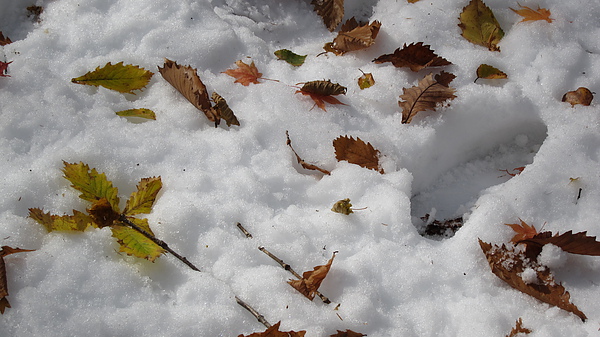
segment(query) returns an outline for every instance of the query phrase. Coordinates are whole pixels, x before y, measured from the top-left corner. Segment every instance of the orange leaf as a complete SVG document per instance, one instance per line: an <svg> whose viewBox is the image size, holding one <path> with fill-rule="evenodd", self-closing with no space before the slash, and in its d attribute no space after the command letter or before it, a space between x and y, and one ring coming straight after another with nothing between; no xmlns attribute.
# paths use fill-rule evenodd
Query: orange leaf
<svg viewBox="0 0 600 337"><path fill-rule="evenodd" d="M288 281L289 284L305 296L312 301L320 285L329 272L331 266L335 256L335 252L332 257L326 265L317 266L311 271L304 272L301 280L292 280Z"/></svg>
<svg viewBox="0 0 600 337"><path fill-rule="evenodd" d="M257 80L262 77L262 73L258 72L258 70L255 65L253 61L249 65L240 60L239 60L234 63L239 67L236 69L229 69L222 73L224 73L237 79L234 83L240 83L245 86L247 86L251 83L257 84L261 83Z"/></svg>
<svg viewBox="0 0 600 337"><path fill-rule="evenodd" d="M561 248L563 251L574 254L596 256L600 256L600 242L596 240L596 236L588 236L586 231L573 234L571 230L560 235L558 234L551 236L551 232L546 232L540 233L532 237L524 239L518 242L527 244L529 250L530 246L538 247L540 252L544 244L552 244Z"/></svg>
<svg viewBox="0 0 600 337"><path fill-rule="evenodd" d="M568 102L573 106L579 104L586 106L590 106L592 99L593 101L593 96L592 92L588 89L584 87L580 87L574 91L570 91L564 94L562 98L562 102Z"/></svg>
<svg viewBox="0 0 600 337"><path fill-rule="evenodd" d="M451 65L452 63L443 58L436 55L433 50L431 50L429 45L423 45L423 41L416 44L404 45L402 49L399 48L395 50L393 54L384 54L372 61L376 63L380 63L391 62L396 67L409 67L412 71L416 72L428 67L436 67L440 66Z"/></svg>
<svg viewBox="0 0 600 337"><path fill-rule="evenodd" d="M437 105L457 97L454 95L455 89L448 86L451 81L455 78L455 75L443 71L434 78L432 73L424 77L417 85L410 88L403 88L403 94L399 96L404 101L398 101L399 105L402 109L402 123L410 123L412 119L418 112L428 110L436 110Z"/></svg>
<svg viewBox="0 0 600 337"><path fill-rule="evenodd" d="M340 31L332 43L327 43L323 48L328 52L332 52L337 55L341 55L347 52L364 49L370 46L374 43L380 29L381 25L380 21L375 21L370 24L366 23L362 25L359 24L353 16L352 18L345 22L342 26Z"/></svg>
<svg viewBox="0 0 600 337"><path fill-rule="evenodd" d="M337 104L346 105L338 100L337 98L330 96L334 95L345 94L346 92L346 87L339 85L328 80L326 81L314 81L306 82L300 90L295 92L300 94L309 96L313 100L318 107L325 111L325 102L332 104Z"/></svg>
<svg viewBox="0 0 600 337"><path fill-rule="evenodd" d="M516 320L516 325L513 329L512 327L510 334L505 337L516 337L519 333L528 334L532 332L531 330L522 326L522 318L519 317L517 321Z"/></svg>
<svg viewBox="0 0 600 337"><path fill-rule="evenodd" d="M520 22L530 21L545 20L550 23L554 20L550 18L551 12L547 9L538 7L537 11L527 6L523 6L517 3L521 9L516 10L512 8L510 8L512 11L523 17L523 18Z"/></svg>
<svg viewBox="0 0 600 337"><path fill-rule="evenodd" d="M0 77L10 77L10 75L5 74L5 73L7 69L9 64L13 62L4 62L0 61Z"/></svg>
<svg viewBox="0 0 600 337"><path fill-rule="evenodd" d="M339 24L341 22L344 15L344 0L314 0L310 2L314 7L314 11L316 11L318 15L322 17L323 20L329 31L333 31Z"/></svg>
<svg viewBox="0 0 600 337"><path fill-rule="evenodd" d="M315 165L305 162L296 152L292 146L288 131L286 131L287 142L286 143L290 148L296 157L298 163L305 169L312 170L316 170L328 175L332 174L330 172Z"/></svg>
<svg viewBox="0 0 600 337"><path fill-rule="evenodd" d="M237 337L301 337L305 336L306 331L297 331L299 332L291 331L285 332L279 331L279 327L281 322L279 322L274 325L268 328L263 332L257 333L253 333L249 335L245 336L241 334Z"/></svg>
<svg viewBox="0 0 600 337"><path fill-rule="evenodd" d="M338 330L337 329L337 333L329 337L358 337L367 336L366 334L358 333L351 330L342 331Z"/></svg>
<svg viewBox="0 0 600 337"><path fill-rule="evenodd" d="M356 140L351 137L345 136L340 136L333 141L333 145L335 149L336 159L339 161L345 160L350 163L358 165L365 168L371 169L383 174L384 170L379 168L379 151L375 149L370 143L366 143L357 137Z"/></svg>
<svg viewBox="0 0 600 337"><path fill-rule="evenodd" d="M13 248L8 246L2 246L0 250L0 314L3 314L6 308L11 308L10 304L6 297L9 295L8 290L6 273L6 269L4 259L5 256L15 253L22 252L28 252L34 250L29 250L17 248Z"/></svg>
<svg viewBox="0 0 600 337"><path fill-rule="evenodd" d="M11 39L7 36L6 38L0 30L0 46L3 46L12 43Z"/></svg>
<svg viewBox="0 0 600 337"><path fill-rule="evenodd" d="M531 226L525 223L523 220L519 219L521 224L504 224L510 226L517 234L509 241L516 244L520 241L532 238L538 233L534 226Z"/></svg>

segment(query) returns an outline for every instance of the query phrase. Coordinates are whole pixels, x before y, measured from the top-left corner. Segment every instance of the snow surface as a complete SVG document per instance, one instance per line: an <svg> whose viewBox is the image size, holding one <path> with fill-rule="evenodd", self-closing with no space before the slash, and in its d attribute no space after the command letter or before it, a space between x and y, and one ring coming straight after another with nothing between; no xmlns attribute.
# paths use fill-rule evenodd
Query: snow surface
<svg viewBox="0 0 600 337"><path fill-rule="evenodd" d="M598 105L574 107L560 101L564 93L582 86L594 91L600 87L600 7L597 0L521 2L528 6L549 8L555 21L523 22L509 7L517 8L517 1L486 0L505 31L500 54L472 44L461 36L457 18L468 1L346 0L346 16L383 23L375 44L365 51L315 57L336 34L328 31L307 0L184 0L176 1L72 0L36 1L45 9L38 24L26 16L30 0L0 0L0 30L15 42L0 48L11 77L0 78L0 235L3 245L37 250L6 257L11 306L1 318L0 336L233 336L265 330L233 297L238 296L284 330L307 330L307 336L328 336L346 328L373 336L505 336L520 316L533 336L600 336L600 261L597 257L562 255L556 259L543 254L579 309L590 318L584 323L574 315L516 291L492 274L476 239L505 244L514 234L504 223L518 223L518 219L553 232L583 231L600 236L600 142ZM62 161L86 163L107 174L125 200L141 177L161 176L164 186L149 219L155 234L203 270L195 273L168 254L153 263L121 255L108 229L71 233L49 233L26 215L32 206L61 215L88 206L61 176ZM156 73L144 91L133 95L69 83L72 79L109 62L135 64L155 72L165 57L196 68L207 87L225 97L240 120L241 127L215 127ZM422 41L454 64L444 69L455 74L456 99L438 112L421 112L410 125L402 125L397 100L404 87L414 86L430 69L417 73L370 61L405 44ZM285 283L292 276L256 248L262 245L301 272L325 263L335 250L339 252L320 290L334 302L309 301ZM385 175L335 159L331 141L342 134L370 141L381 153ZM328 78L349 88L343 103L321 111L289 84ZM454 237L443 239L419 236L426 212L441 220L461 215L468 219ZM222 72L239 60L254 61L265 78L282 80L244 87ZM156 110L157 120L137 124L115 115L115 111L141 107ZM506 71L509 80L474 82L476 67L483 62ZM286 129L301 157L333 172L329 177L301 169L285 141ZM274 58L273 52L283 47L310 56L298 69ZM334 202L346 198L366 209L347 216L329 211ZM376 85L363 91L357 87L360 70L373 73ZM499 170L527 166L521 174L511 178ZM247 240L234 224L241 222L255 237Z"/></svg>

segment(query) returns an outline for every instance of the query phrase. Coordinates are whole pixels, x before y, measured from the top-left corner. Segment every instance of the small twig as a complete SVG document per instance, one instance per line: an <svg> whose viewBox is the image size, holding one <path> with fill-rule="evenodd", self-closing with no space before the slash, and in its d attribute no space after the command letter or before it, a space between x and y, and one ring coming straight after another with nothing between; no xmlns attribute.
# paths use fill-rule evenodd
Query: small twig
<svg viewBox="0 0 600 337"><path fill-rule="evenodd" d="M297 278L301 280L302 278L297 272L293 270L291 266L273 254L264 247L262 246L261 246L257 248L267 255L279 264L280 264L282 268L288 271L294 275ZM316 291L316 295L320 297L323 302L327 304L330 304L331 302L328 298L318 291Z"/></svg>
<svg viewBox="0 0 600 337"><path fill-rule="evenodd" d="M270 328L272 325L267 321L266 320L263 315L259 314L256 310L251 307L246 303L239 298L240 297L235 296L236 302L241 306L247 310L261 323L267 328Z"/></svg>
<svg viewBox="0 0 600 337"><path fill-rule="evenodd" d="M119 221L123 222L149 239L162 248L166 250L193 270L200 272L200 269L199 269L185 258L177 253L173 250L163 241L157 238L143 229L138 226L127 218L125 215L121 214L119 218Z"/></svg>
<svg viewBox="0 0 600 337"><path fill-rule="evenodd" d="M236 224L237 226L247 238L252 238L252 235L243 227L241 223L237 222L239 223Z"/></svg>

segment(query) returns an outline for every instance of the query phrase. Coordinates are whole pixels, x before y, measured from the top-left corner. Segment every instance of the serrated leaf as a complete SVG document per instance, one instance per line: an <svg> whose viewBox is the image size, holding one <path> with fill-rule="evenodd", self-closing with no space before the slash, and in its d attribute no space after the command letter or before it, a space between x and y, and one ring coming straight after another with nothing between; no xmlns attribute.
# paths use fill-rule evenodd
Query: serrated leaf
<svg viewBox="0 0 600 337"><path fill-rule="evenodd" d="M320 285L324 279L327 275L331 267L333 261L335 257L335 252L331 259L324 265L317 266L311 271L304 272L301 280L292 280L288 281L289 284L305 296L312 301Z"/></svg>
<svg viewBox="0 0 600 337"><path fill-rule="evenodd" d="M338 104L345 105L336 98L331 96L346 93L347 88L336 83L332 83L332 82L328 80L324 81L318 80L304 83L303 87L299 90L295 92L300 94L309 96L315 103L315 105L325 111L325 102L332 104Z"/></svg>
<svg viewBox="0 0 600 337"><path fill-rule="evenodd" d="M485 79L506 79L508 75L497 68L494 67L486 64L481 64L477 69L476 71L477 77L475 81L480 78Z"/></svg>
<svg viewBox="0 0 600 337"><path fill-rule="evenodd" d="M12 43L11 39L7 36L5 37L1 31L0 32L0 46L3 46Z"/></svg>
<svg viewBox="0 0 600 337"><path fill-rule="evenodd" d="M300 66L304 63L307 56L308 55L299 55L287 49L281 49L274 52L274 53L278 58L279 59L285 61L290 64L294 66Z"/></svg>
<svg viewBox="0 0 600 337"><path fill-rule="evenodd" d="M482 0L471 0L469 4L464 8L459 18L461 23L458 25L462 31L462 36L472 43L486 47L491 51L500 51L500 49L497 45L504 35L504 33L490 8L485 5Z"/></svg>
<svg viewBox="0 0 600 337"><path fill-rule="evenodd" d="M337 55L342 55L347 52L359 50L367 48L374 43L382 24L378 21L374 21L370 24L366 23L362 25L359 24L353 16L352 18L345 22L340 31L334 40L324 46L324 50L328 52L332 52Z"/></svg>
<svg viewBox="0 0 600 337"><path fill-rule="evenodd" d="M239 67L235 69L229 69L222 73L224 73L237 79L233 83L239 83L247 87L250 83L259 84L261 83L257 80L262 78L262 73L259 72L255 65L253 61L249 65L240 60L239 60L234 63Z"/></svg>
<svg viewBox="0 0 600 337"><path fill-rule="evenodd" d="M267 328L266 331L253 333L249 335L244 336L243 334L238 335L238 337L304 337L306 332L306 331L302 330L298 331L280 331L279 329L281 322L279 322Z"/></svg>
<svg viewBox="0 0 600 337"><path fill-rule="evenodd" d="M82 162L73 164L63 161L64 167L63 169L64 177L73 184L70 186L83 193L79 197L87 201L94 202L102 198L106 198L116 213L120 213L119 208L119 204L118 189L112 185L112 182L107 179L104 173L98 173L95 168L90 170L88 165Z"/></svg>
<svg viewBox="0 0 600 337"><path fill-rule="evenodd" d="M416 72L428 67L435 67L451 65L452 63L443 58L438 56L430 47L429 45L424 45L423 42L413 43L409 45L404 44L403 49L397 48L393 54L384 54L373 60L374 63L380 63L391 62L396 67L407 67Z"/></svg>
<svg viewBox="0 0 600 337"><path fill-rule="evenodd" d="M433 72L427 75L416 86L409 88L403 88L403 94L399 96L403 101L397 102L402 109L402 123L406 124L411 122L413 118L418 112L428 110L436 110L437 105L457 97L454 95L455 89L448 86L451 81L456 77L453 74L442 71L439 75L433 76Z"/></svg>
<svg viewBox="0 0 600 337"><path fill-rule="evenodd" d="M113 65L109 62L102 68L98 67L93 71L87 73L80 77L74 78L70 81L73 83L96 86L100 86L123 93L129 93L134 94L133 91L143 89L148 83L153 74L153 73L138 66L130 65L123 65L123 62Z"/></svg>
<svg viewBox="0 0 600 337"><path fill-rule="evenodd" d="M120 245L120 251L133 256L153 261L166 251L162 248L139 232L126 225L118 225L118 224L110 227L113 237L115 237ZM149 226L147 219L127 218L132 222L150 234L154 235Z"/></svg>
<svg viewBox="0 0 600 337"><path fill-rule="evenodd" d="M11 307L10 303L6 297L9 295L8 289L8 285L6 273L6 268L4 260L4 257L11 254L22 252L30 252L35 250L30 250L17 248L13 248L8 246L2 246L0 250L0 314L3 314L6 309Z"/></svg>
<svg viewBox="0 0 600 337"><path fill-rule="evenodd" d="M158 177L142 178L137 186L137 191L133 192L126 204L123 214L130 216L138 214L145 214L150 213L156 198L162 187L161 176Z"/></svg>
<svg viewBox="0 0 600 337"><path fill-rule="evenodd" d="M333 141L333 144L335 151L336 158L339 162L344 160L362 167L377 171L382 174L384 173L383 169L379 168L379 151L374 148L370 143L366 143L359 138L355 139L352 137L344 136L340 136Z"/></svg>
<svg viewBox="0 0 600 337"><path fill-rule="evenodd" d="M311 3L314 7L314 11L316 11L319 16L321 16L326 26L330 31L334 31L341 21L344 15L344 0L312 0Z"/></svg>
<svg viewBox="0 0 600 337"><path fill-rule="evenodd" d="M363 73L363 74L358 80L358 84L361 90L368 88L374 85L375 83L372 73Z"/></svg>
<svg viewBox="0 0 600 337"><path fill-rule="evenodd" d="M234 113L230 108L227 103L225 99L215 92L213 92L212 96L212 100L215 102L214 109L217 112L218 116L226 121L227 126L235 125L239 126L240 124L237 118Z"/></svg>
<svg viewBox="0 0 600 337"><path fill-rule="evenodd" d="M542 8L538 5L537 11L529 7L520 5L521 4L517 3L520 9L516 10L510 7L511 10L519 15L524 18L519 22L531 21L544 20L548 22L548 23L552 23L553 19L550 17L551 13L548 9Z"/></svg>
<svg viewBox="0 0 600 337"><path fill-rule="evenodd" d="M49 231L85 231L87 227L93 224L93 221L91 217L74 209L72 216L66 215L61 216L44 213L43 210L36 208L29 208L29 217L41 224Z"/></svg>
<svg viewBox="0 0 600 337"><path fill-rule="evenodd" d="M135 109L129 109L116 112L117 115L123 117L136 117L154 120L156 120L156 114L152 110L144 108L137 108Z"/></svg>

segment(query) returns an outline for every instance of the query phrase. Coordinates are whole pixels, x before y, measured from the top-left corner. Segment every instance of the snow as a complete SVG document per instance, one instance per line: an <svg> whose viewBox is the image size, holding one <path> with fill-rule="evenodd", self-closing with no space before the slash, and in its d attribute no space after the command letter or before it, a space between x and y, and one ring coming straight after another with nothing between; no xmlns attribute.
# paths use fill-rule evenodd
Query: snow
<svg viewBox="0 0 600 337"><path fill-rule="evenodd" d="M307 0L218 0L162 2L145 0L36 1L45 8L38 24L26 17L29 0L0 0L0 30L15 42L0 48L0 61L10 61L8 76L0 78L0 236L3 245L37 250L6 257L10 307L1 318L0 336L234 336L265 330L234 298L240 297L283 330L307 330L307 336L328 336L346 328L372 336L504 336L521 316L532 336L593 336L598 334L600 261L595 257L564 255L552 258L552 247L542 252L557 278L570 293L572 302L590 318L584 323L578 317L515 290L493 275L477 242L507 243L514 233L505 223L518 223L518 219L553 232L584 231L600 236L599 121L597 104L573 107L560 101L563 94L582 86L594 91L600 86L600 8L596 0L567 1L545 0L538 4L550 10L555 21L519 23L516 1L486 0L506 33L500 44L500 54L472 44L461 36L457 18L468 1L346 0L346 17L383 23L374 46L342 56L326 55L315 57L336 34L328 31ZM118 246L107 229L76 233L48 232L28 217L28 208L38 207L58 215L88 207L62 176L62 161L86 163L109 176L125 200L141 177L161 176L164 186L148 219L156 235L203 270L196 273L168 254L153 263L118 254ZM439 112L422 112L408 125L402 125L397 96L435 68L417 73L370 61L406 44L422 41L454 65L442 69L455 74L456 99ZM195 68L210 91L218 91L239 118L241 127L215 127L156 72L165 57ZM139 65L155 73L148 87L135 95L69 83L72 79L109 62ZM264 246L301 273L326 263L335 250L339 252L320 290L334 303L310 302L286 283L292 276L256 247ZM336 160L331 141L341 135L359 137L381 151L384 174ZM307 97L294 94L296 83L327 78L348 88L342 102L321 112ZM422 216L433 211L439 221L463 215L467 222L452 238L421 237ZM281 80L243 87L223 72L239 60L254 61L264 77ZM157 120L135 124L114 114L117 110L146 107L157 112ZM483 62L507 72L509 80L474 82L476 68ZM329 177L300 168L285 141L286 129L302 159L333 171ZM309 57L298 69L276 59L273 51L284 48ZM367 207L348 216L330 212L332 204L348 197L356 208ZM372 73L377 84L365 90L358 89L359 70ZM247 239L234 224L241 222L254 238ZM501 171L524 166L522 173L512 177ZM527 1L520 4L536 8L538 3Z"/></svg>

